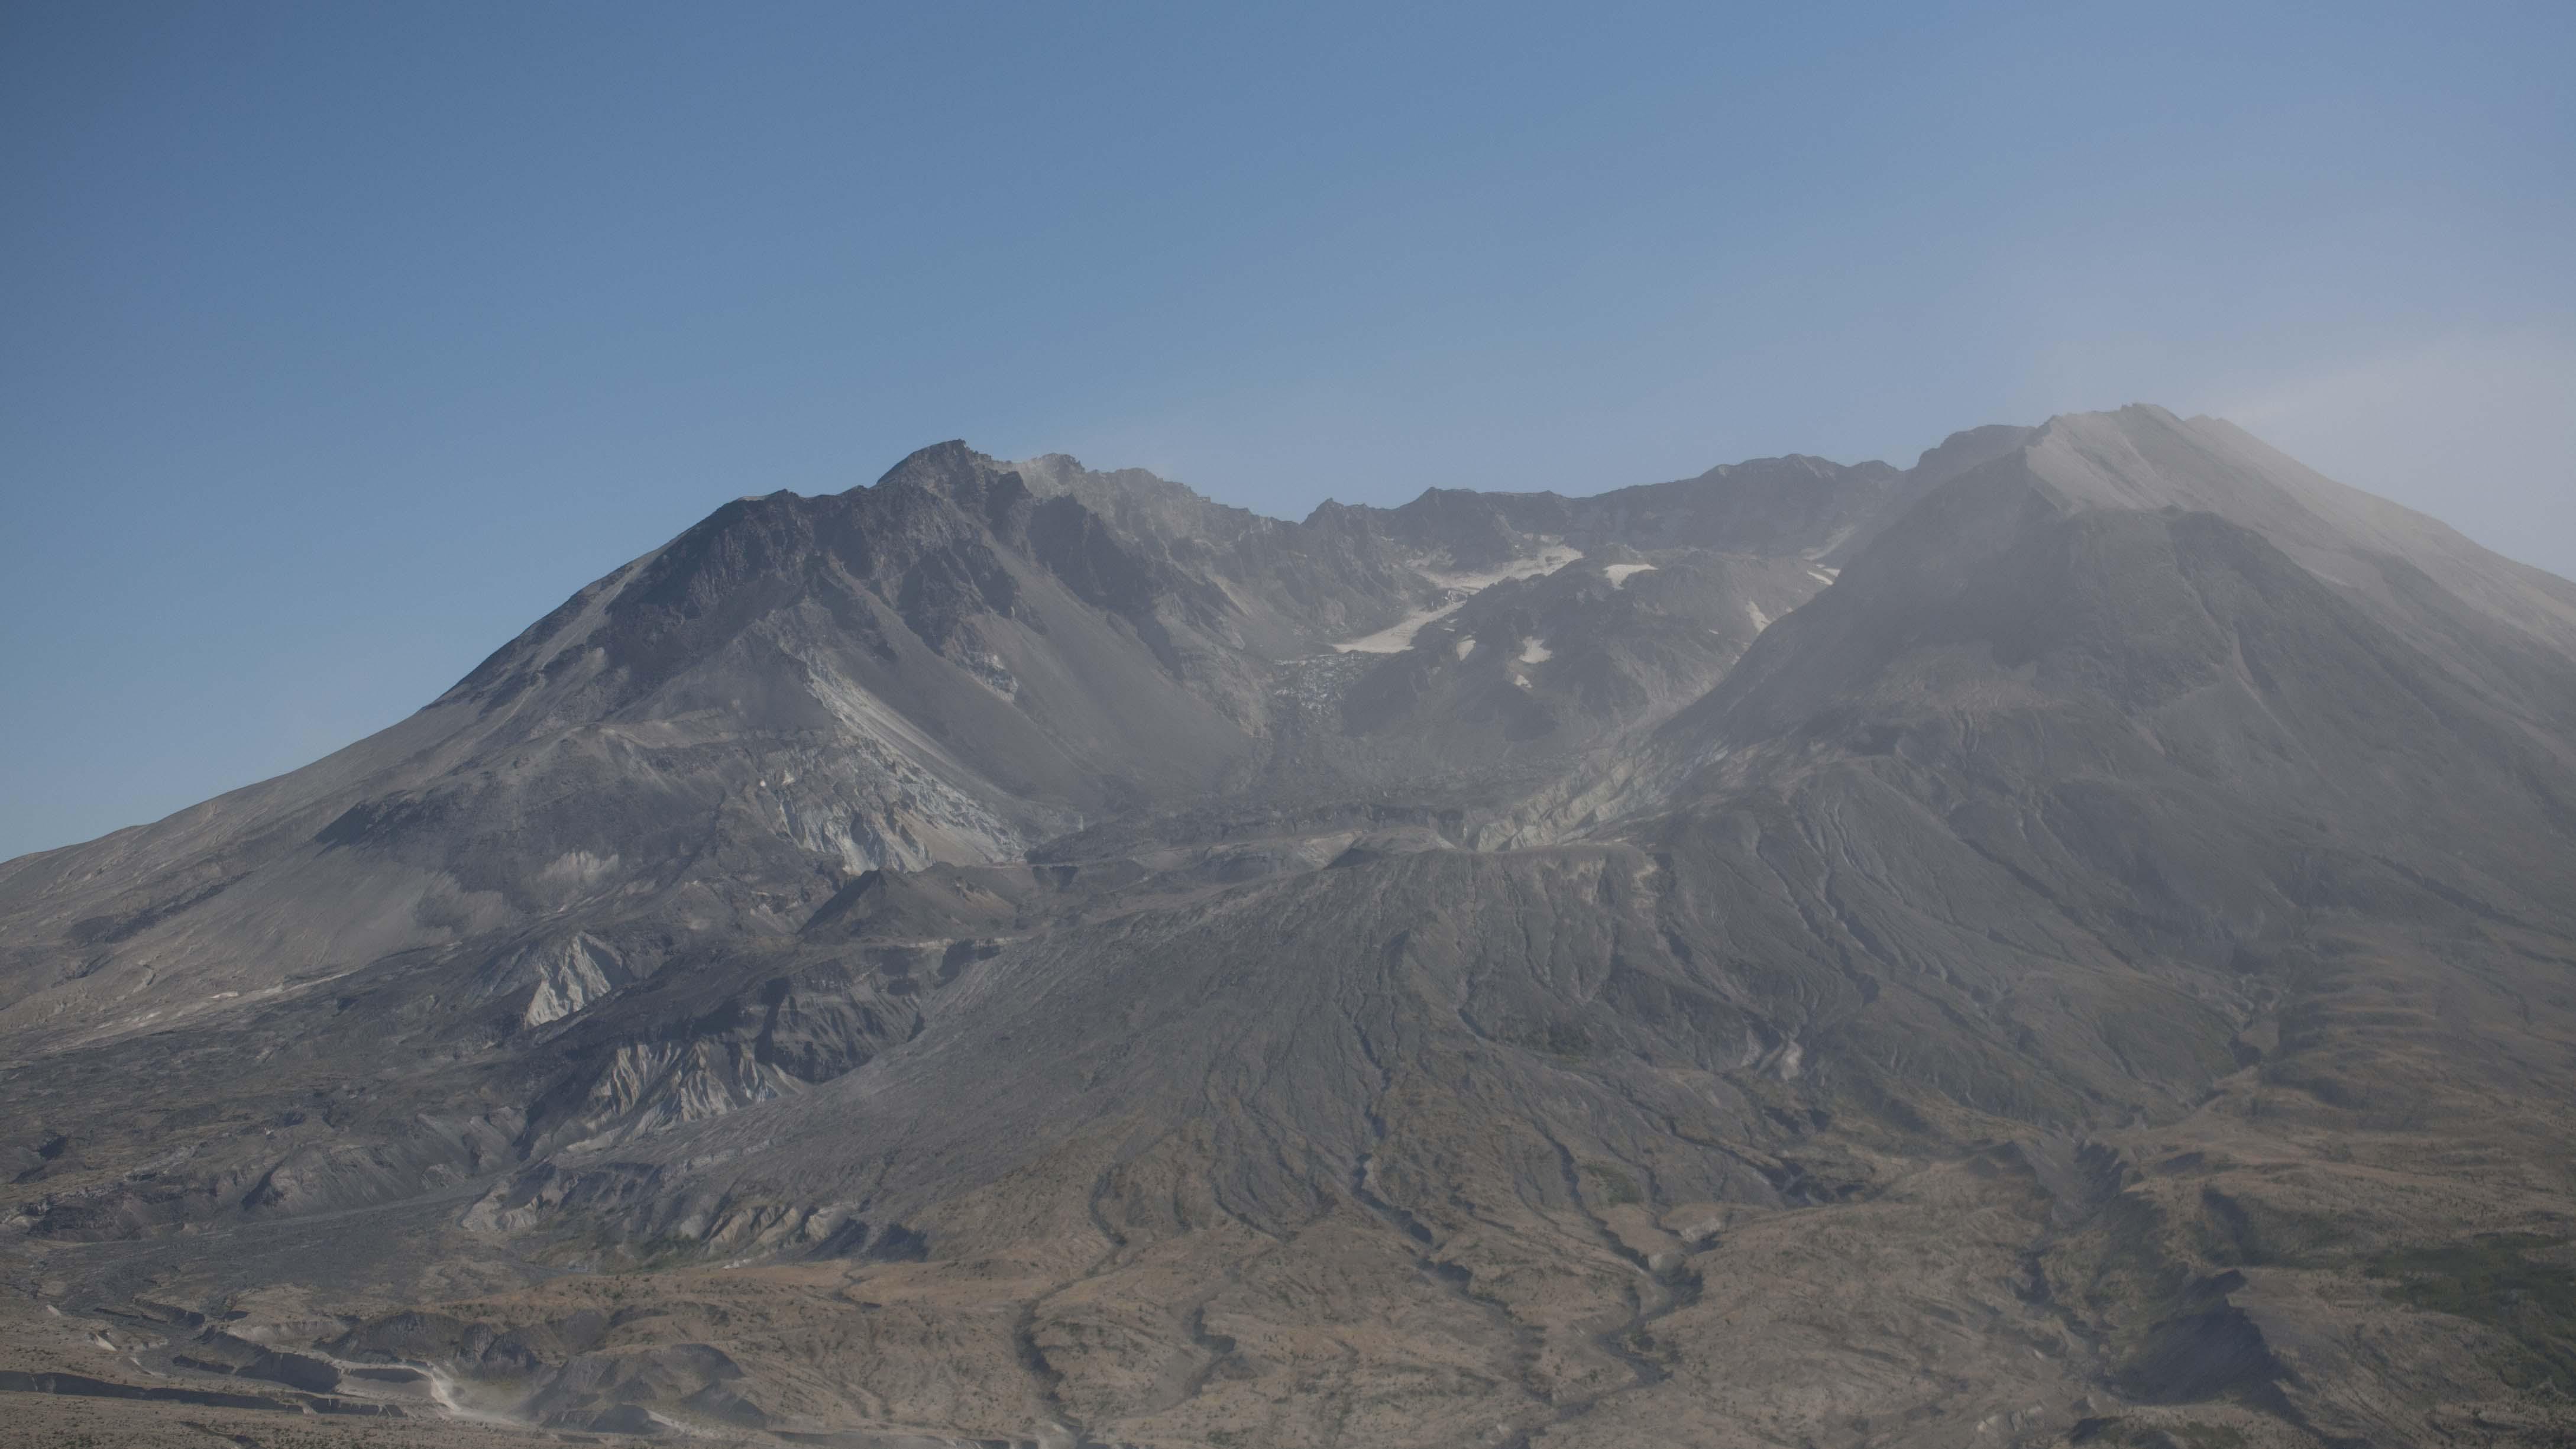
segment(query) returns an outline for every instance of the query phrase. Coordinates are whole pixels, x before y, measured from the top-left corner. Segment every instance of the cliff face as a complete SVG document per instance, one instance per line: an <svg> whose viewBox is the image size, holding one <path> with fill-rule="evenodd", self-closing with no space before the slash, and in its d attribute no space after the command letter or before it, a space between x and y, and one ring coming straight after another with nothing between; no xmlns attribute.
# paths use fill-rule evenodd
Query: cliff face
<svg viewBox="0 0 2576 1449"><path fill-rule="evenodd" d="M315 1364L436 1372L444 1411L601 1432L672 1428L1150 1444L2396 1442L2470 1431L2546 1443L2569 1339L2565 1080L2576 1019L2576 588L2309 472L2224 423L2140 408L1960 434L1907 470L1777 458L1590 497L1435 491L1407 506L1265 520L1148 475L929 448L850 494L747 498L573 597L414 718L312 767L107 840L0 865L0 1001L20 1260L63 1310L96 1321L139 1291L235 1311Z"/></svg>

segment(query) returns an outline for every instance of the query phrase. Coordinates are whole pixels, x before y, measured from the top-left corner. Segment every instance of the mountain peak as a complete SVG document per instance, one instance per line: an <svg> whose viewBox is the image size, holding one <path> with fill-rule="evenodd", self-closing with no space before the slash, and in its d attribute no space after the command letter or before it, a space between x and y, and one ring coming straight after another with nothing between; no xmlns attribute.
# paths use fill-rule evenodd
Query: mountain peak
<svg viewBox="0 0 2576 1449"><path fill-rule="evenodd" d="M953 439L921 447L898 462L865 488L919 487L942 493L952 492L962 484L980 484L994 469L994 460L973 450L963 440Z"/></svg>
<svg viewBox="0 0 2576 1449"><path fill-rule="evenodd" d="M1323 503L1302 524L1258 517L1151 474L933 444L844 494L739 500L572 597L429 709L318 764L103 841L0 865L0 1162L20 1189L0 1233L37 1295L0 1295L22 1374L260 1399L434 1418L453 1411L620 1438L671 1423L851 1443L1738 1443L1742 1423L1828 1439L1859 1419L1971 1437L2419 1443L2431 1373L2446 1405L2502 1403L2567 1337L2526 1301L2415 1294L2463 1261L2545 1287L2565 1277L2567 962L2576 961L2576 656L2576 592L2305 470L2230 425L2141 405L1954 433L1905 470L1791 454L1603 492L1431 490L1395 509Z"/></svg>

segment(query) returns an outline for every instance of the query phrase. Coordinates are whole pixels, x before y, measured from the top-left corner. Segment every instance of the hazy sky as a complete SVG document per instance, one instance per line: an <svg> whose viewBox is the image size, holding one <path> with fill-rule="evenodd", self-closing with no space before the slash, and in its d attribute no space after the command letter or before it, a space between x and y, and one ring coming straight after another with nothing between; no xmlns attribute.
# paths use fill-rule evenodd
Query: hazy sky
<svg viewBox="0 0 2576 1449"><path fill-rule="evenodd" d="M1395 503L1432 484L1594 491L1785 450L1906 461L1956 427L2143 400L2232 416L2331 474L2429 509L2504 552L2576 575L2576 5L1467 6L827 5L20 3L0 9L0 856L86 838L302 763L409 712L579 586L744 492L843 490L931 440L1155 468L1229 501L1296 516L1324 497Z"/></svg>

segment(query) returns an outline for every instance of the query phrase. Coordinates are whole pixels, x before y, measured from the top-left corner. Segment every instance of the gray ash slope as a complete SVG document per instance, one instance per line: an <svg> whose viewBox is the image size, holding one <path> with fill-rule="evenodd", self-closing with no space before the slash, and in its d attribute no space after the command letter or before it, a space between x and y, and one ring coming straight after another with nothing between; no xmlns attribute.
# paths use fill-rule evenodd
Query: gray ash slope
<svg viewBox="0 0 2576 1449"><path fill-rule="evenodd" d="M748 497L577 595L413 719L310 768L131 832L0 866L0 1000L25 1272L75 1300L150 1285L228 1302L294 1291L270 1333L328 1357L435 1364L525 1422L1167 1443L1828 1442L2387 1442L2563 1433L2541 1385L2574 1367L2565 1081L2576 1034L2576 588L2307 471L2225 423L2140 408L1960 434L1908 469L1778 458L1584 498L1436 490L1405 506L1265 520L1151 476L929 448L847 495ZM576 1285L649 1265L642 1292L725 1312L570 1321ZM335 1240L328 1224L431 1206L440 1231L410 1248ZM2445 1252L2511 1269L2495 1300L2418 1287ZM224 1249L262 1232L334 1244L301 1272ZM800 1347L864 1296L868 1325L823 1359Z"/></svg>

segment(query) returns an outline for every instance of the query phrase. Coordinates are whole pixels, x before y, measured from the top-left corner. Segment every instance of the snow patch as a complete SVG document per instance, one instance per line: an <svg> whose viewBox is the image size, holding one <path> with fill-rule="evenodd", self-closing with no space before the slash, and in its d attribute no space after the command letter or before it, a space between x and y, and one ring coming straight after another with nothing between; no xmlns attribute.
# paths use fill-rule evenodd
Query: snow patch
<svg viewBox="0 0 2576 1449"><path fill-rule="evenodd" d="M1331 645L1337 653L1395 654L1411 648L1414 637L1421 628L1453 613L1468 600L1462 598L1439 607L1414 611L1393 625L1375 633Z"/></svg>
<svg viewBox="0 0 2576 1449"><path fill-rule="evenodd" d="M1770 626L1771 620L1755 603L1748 601L1745 606L1749 619L1758 635Z"/></svg>
<svg viewBox="0 0 2576 1449"><path fill-rule="evenodd" d="M1457 659L1463 661L1472 655L1476 647L1476 640L1471 637L1459 639L1455 646L1455 655Z"/></svg>
<svg viewBox="0 0 2576 1449"><path fill-rule="evenodd" d="M1410 649L1420 629L1457 611L1477 593L1499 582L1548 575L1583 557L1580 551L1561 544L1550 544L1533 556L1517 559L1497 569L1467 573L1444 572L1416 563L1416 571L1429 581L1456 595L1436 607L1416 610L1386 629L1330 646L1338 653L1394 654Z"/></svg>
<svg viewBox="0 0 2576 1449"><path fill-rule="evenodd" d="M1525 664L1535 664L1545 662L1552 658L1552 652L1543 640L1535 637L1531 637L1524 640L1522 649L1517 657L1519 662Z"/></svg>
<svg viewBox="0 0 2576 1449"><path fill-rule="evenodd" d="M1817 567L1808 569L1809 574L1819 581L1828 585L1834 584L1840 570Z"/></svg>
<svg viewBox="0 0 2576 1449"><path fill-rule="evenodd" d="M1629 578L1638 573L1655 570L1656 566L1651 564L1611 564L1604 567L1604 575L1613 588L1623 588Z"/></svg>
<svg viewBox="0 0 2576 1449"><path fill-rule="evenodd" d="M1495 569L1471 572L1446 572L1416 563L1417 571L1432 582L1445 588L1478 591L1496 583L1551 574L1584 556L1581 551L1559 543L1549 543L1533 555L1513 560Z"/></svg>

